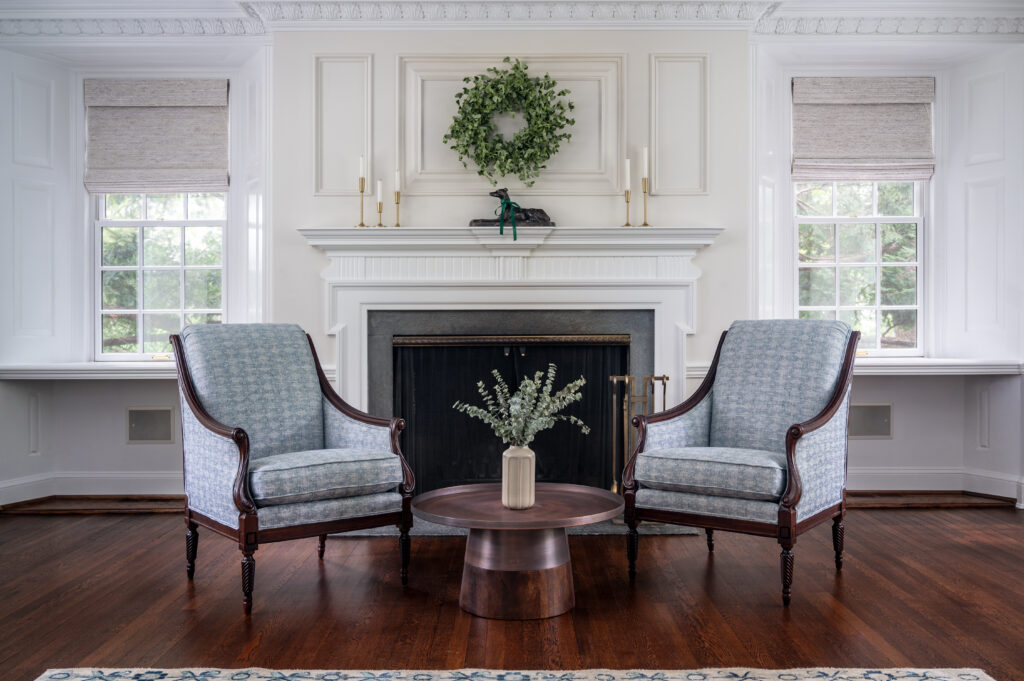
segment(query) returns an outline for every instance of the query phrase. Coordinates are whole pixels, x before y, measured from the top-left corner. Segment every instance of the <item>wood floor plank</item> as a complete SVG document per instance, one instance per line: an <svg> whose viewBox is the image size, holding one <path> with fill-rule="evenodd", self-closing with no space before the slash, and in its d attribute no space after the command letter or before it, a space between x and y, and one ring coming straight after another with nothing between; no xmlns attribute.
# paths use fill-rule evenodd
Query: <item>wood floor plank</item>
<svg viewBox="0 0 1024 681"><path fill-rule="evenodd" d="M708 666L884 666L981 667L999 681L1024 681L1024 513L1004 508L949 509L853 510L847 516L845 568L836 575L827 525L801 536L797 546L793 604L787 609L781 606L777 544L768 539L716 532L716 552L709 556L702 536L642 536L636 582L627 579L624 538L616 536L577 536L570 539L578 607L563 616L535 622L493 621L470 616L457 606L465 540L457 537L413 537L410 585L400 586L398 544L393 538L330 538L324 562L317 560L314 539L262 546L256 554L255 608L251 619L241 614L240 555L235 542L201 531L196 579L190 584L184 575L184 527L180 517L164 515L0 516L0 680L32 681L48 666L266 666L280 668L686 668Z"/></svg>

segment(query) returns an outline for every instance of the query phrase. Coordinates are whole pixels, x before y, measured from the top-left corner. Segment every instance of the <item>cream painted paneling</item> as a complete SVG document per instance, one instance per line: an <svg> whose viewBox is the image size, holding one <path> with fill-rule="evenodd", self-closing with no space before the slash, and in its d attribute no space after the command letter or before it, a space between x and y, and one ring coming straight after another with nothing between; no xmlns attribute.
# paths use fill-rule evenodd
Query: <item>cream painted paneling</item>
<svg viewBox="0 0 1024 681"><path fill-rule="evenodd" d="M371 82L373 68L372 55L344 55L340 56L318 56L315 61L316 77L315 139L314 144L316 195L358 196L358 157L372 158L373 89Z"/></svg>
<svg viewBox="0 0 1024 681"><path fill-rule="evenodd" d="M462 169L454 152L446 150L439 140L454 109L454 94L463 75L474 75L487 65L480 55L499 61L505 55L526 59L537 76L547 72L575 92L578 139L554 159L531 192L512 190L522 206L544 208L560 226L618 226L624 219L621 164L626 155L632 159L633 223L639 222L642 148L659 140L665 186L690 194L651 196L648 221L655 226L721 226L727 230L694 261L702 270L697 303L697 334L688 338L688 362L710 361L720 331L747 314L747 269L749 145L748 44L744 31L612 31L476 32L454 31L309 31L275 33L273 113L273 321L295 321L311 332L323 357L334 355L324 328L326 303L319 273L328 262L299 235L297 229L351 226L358 222L358 197L317 194L318 147L324 150L320 162L337 164L336 185L355 184L347 174L359 164L357 151L325 149L317 140L317 59L372 57L372 112L368 188L372 195L378 178L384 181L385 225L394 223L394 171L401 156L403 179L402 227L467 225L471 218L490 216L496 206L489 185ZM321 132L356 149L365 127L324 115ZM362 110L366 104L357 76L344 95L349 108ZM660 107L659 135L652 134L652 101ZM658 91L652 89L652 55L659 58ZM410 73L420 79L421 88L408 97ZM318 101L343 95L324 87ZM422 153L420 170L409 160L417 149ZM366 202L367 218L375 209L371 195ZM422 141L413 140L409 130L422 131ZM514 177L498 186L517 186Z"/></svg>

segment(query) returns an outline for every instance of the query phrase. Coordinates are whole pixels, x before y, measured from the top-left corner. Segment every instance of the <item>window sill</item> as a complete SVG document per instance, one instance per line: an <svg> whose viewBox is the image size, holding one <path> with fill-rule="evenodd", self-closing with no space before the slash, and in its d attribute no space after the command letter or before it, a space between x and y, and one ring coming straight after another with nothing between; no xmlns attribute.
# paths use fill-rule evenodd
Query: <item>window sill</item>
<svg viewBox="0 0 1024 681"><path fill-rule="evenodd" d="M1017 375L1024 374L1024 364L1017 360L957 359L910 357L858 357L855 361L854 376L918 376L941 375ZM687 364L687 379L702 379L708 371L709 364L705 363Z"/></svg>
<svg viewBox="0 0 1024 681"><path fill-rule="evenodd" d="M0 365L0 380L158 380L162 379L176 380L176 369L174 361L152 361L148 362L91 362L13 365ZM334 366L324 366L324 371L330 381L334 382L335 376Z"/></svg>

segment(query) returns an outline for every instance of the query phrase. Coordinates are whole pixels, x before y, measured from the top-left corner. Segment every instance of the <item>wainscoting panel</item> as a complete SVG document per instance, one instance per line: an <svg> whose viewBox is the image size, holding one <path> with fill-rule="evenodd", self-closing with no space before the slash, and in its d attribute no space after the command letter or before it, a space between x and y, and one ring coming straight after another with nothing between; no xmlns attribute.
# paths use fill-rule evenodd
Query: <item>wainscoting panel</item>
<svg viewBox="0 0 1024 681"><path fill-rule="evenodd" d="M572 137L548 163L544 182L529 190L516 180L505 177L501 182L519 194L572 195L604 195L616 193L621 186L621 160L626 156L624 55L560 55L526 57L532 75L540 76L547 73L571 93L566 99L576 104ZM482 73L490 66L502 66L501 57L474 55L454 56L408 56L399 58L397 105L400 163L402 168L404 193L408 195L478 195L493 188L473 170L463 167L456 154L442 140L457 110L455 95L466 85L462 80L468 74ZM508 136L522 125L513 120L499 121L499 128Z"/></svg>
<svg viewBox="0 0 1024 681"><path fill-rule="evenodd" d="M1002 178L971 181L965 183L966 238L964 255L968 276L964 282L966 302L965 311L967 332L1000 325L1004 303L1005 288L1003 277L1004 269L1003 264L1005 235L1004 206L1004 182Z"/></svg>
<svg viewBox="0 0 1024 681"><path fill-rule="evenodd" d="M969 79L967 83L967 103L968 151L966 164L970 165L999 161L1004 159L1005 136L1004 99L1005 75L1001 72L996 72Z"/></svg>
<svg viewBox="0 0 1024 681"><path fill-rule="evenodd" d="M14 336L52 336L54 332L55 299L54 262L54 230L55 226L54 185L50 183L16 179L13 184L13 212Z"/></svg>
<svg viewBox="0 0 1024 681"><path fill-rule="evenodd" d="M699 195L708 193L708 143L709 137L708 114L709 101L708 84L708 55L652 54L650 60L650 113L651 193L665 195Z"/></svg>
<svg viewBox="0 0 1024 681"><path fill-rule="evenodd" d="M318 196L357 196L359 171L357 163L359 156L363 156L367 162L366 178L375 177L371 167L373 155L372 151L373 93L372 82L373 64L371 55L351 55L337 56L324 55L315 57L315 151L314 194ZM367 192L375 191L367 180Z"/></svg>
<svg viewBox="0 0 1024 681"><path fill-rule="evenodd" d="M54 114L53 110L54 94L54 81L20 74L14 74L13 79L12 97L13 111L13 162L18 164L52 169L54 165Z"/></svg>

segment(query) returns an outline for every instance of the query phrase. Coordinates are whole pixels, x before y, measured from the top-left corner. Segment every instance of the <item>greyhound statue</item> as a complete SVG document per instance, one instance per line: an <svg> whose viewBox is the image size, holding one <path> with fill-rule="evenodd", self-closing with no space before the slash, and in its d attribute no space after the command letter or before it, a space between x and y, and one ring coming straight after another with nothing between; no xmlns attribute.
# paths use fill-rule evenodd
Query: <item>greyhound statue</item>
<svg viewBox="0 0 1024 681"><path fill-rule="evenodd" d="M495 211L496 218L478 219L472 219L468 226L499 226L502 235L505 222L511 223L513 229L513 240L517 239L516 226L556 226L544 209L528 208L524 209L510 199L507 187L490 192L489 196L500 199L500 206Z"/></svg>

